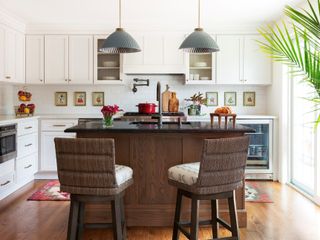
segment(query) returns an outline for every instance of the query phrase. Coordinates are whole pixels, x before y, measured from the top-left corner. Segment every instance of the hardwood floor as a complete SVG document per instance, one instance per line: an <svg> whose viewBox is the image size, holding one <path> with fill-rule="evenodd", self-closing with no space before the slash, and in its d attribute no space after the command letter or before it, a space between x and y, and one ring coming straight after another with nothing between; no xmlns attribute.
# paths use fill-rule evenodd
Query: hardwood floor
<svg viewBox="0 0 320 240"><path fill-rule="evenodd" d="M241 239L252 240L320 240L320 208L289 187L278 183L266 182L263 184L270 194L275 203L247 203L246 205L248 212L248 227L240 229ZM28 184L27 186L0 202L0 240L55 240L66 239L67 224L69 207L69 202L60 202L48 201L44 202L30 201L25 201L35 190L45 183L45 181L36 181L38 182ZM128 240L164 240L171 239L171 228L128 228ZM112 233L108 230L85 230L85 239L99 240L112 239ZM208 239L212 236L209 228L205 228L200 231L199 239ZM219 236L227 236L227 232L220 229ZM181 240L186 238L181 236Z"/></svg>

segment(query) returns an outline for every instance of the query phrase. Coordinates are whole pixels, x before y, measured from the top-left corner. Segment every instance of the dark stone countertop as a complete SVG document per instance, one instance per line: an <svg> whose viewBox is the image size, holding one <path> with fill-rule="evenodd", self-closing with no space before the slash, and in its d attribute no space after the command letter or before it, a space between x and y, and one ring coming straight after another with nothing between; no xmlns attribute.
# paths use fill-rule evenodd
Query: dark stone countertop
<svg viewBox="0 0 320 240"><path fill-rule="evenodd" d="M87 132L98 132L137 133L198 133L231 132L255 132L255 130L251 128L238 124L237 123L234 129L231 124L230 123L226 129L223 122L220 128L217 124L211 125L210 122L187 122L180 125L177 123L169 122L165 122L160 126L155 123L138 123L127 121L114 121L112 127L106 127L102 120L95 120L81 123L73 127L67 129L64 131L68 133Z"/></svg>

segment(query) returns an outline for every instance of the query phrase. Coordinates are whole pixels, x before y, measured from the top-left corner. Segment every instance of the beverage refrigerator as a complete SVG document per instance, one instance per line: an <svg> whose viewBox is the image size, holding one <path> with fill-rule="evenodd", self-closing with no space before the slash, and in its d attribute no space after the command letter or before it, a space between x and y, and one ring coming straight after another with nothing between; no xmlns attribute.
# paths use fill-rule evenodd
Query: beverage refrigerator
<svg viewBox="0 0 320 240"><path fill-rule="evenodd" d="M265 179L272 180L274 175L273 170L273 137L274 125L272 119L241 119L236 121L237 123L255 129L255 133L248 133L250 140L248 151L247 165L246 170L246 179Z"/></svg>

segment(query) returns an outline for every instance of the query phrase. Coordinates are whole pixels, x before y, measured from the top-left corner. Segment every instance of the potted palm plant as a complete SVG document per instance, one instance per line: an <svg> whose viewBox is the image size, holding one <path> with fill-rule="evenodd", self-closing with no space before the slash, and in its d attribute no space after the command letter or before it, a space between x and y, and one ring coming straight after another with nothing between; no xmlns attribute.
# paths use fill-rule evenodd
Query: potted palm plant
<svg viewBox="0 0 320 240"><path fill-rule="evenodd" d="M287 5L284 12L287 17L289 17L289 24L283 23L283 26L275 25L269 25L258 30L267 42L258 41L262 50L276 61L288 65L293 76L304 76L302 81L313 87L314 91L311 97L306 99L315 103L315 111L320 110L320 63L319 59L320 55L320 0L317 0L317 7L314 6L307 0L310 10L297 10ZM317 126L320 122L320 114L317 115L315 126Z"/></svg>
<svg viewBox="0 0 320 240"><path fill-rule="evenodd" d="M205 104L207 100L208 99L204 98L202 93L198 92L199 93L195 93L194 95L187 99L184 99L188 102L191 102L188 107L188 115L192 116L196 115L200 115L201 113L201 105Z"/></svg>

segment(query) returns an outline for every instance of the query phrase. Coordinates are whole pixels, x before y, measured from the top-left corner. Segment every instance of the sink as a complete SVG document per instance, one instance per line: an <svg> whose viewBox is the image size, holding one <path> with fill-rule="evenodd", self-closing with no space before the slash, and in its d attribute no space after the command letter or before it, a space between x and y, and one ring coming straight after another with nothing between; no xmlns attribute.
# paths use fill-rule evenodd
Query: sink
<svg viewBox="0 0 320 240"><path fill-rule="evenodd" d="M153 124L157 125L158 123L155 121L136 121L129 123L132 124L143 124L147 125L147 124L151 125L149 124ZM179 125L179 123L174 121L170 121L172 122L162 122L163 125ZM190 122L181 122L182 125L189 125L192 123Z"/></svg>

